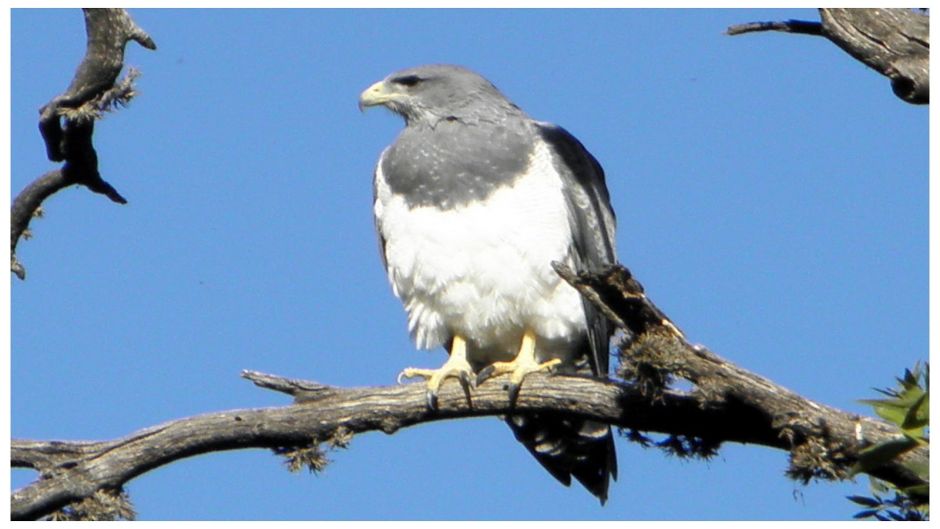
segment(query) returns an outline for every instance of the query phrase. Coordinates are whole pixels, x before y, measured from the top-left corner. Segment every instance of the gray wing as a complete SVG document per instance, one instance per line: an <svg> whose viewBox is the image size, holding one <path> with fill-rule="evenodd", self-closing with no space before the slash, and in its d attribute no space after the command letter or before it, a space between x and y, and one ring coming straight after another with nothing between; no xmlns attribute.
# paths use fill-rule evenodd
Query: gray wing
<svg viewBox="0 0 940 529"><path fill-rule="evenodd" d="M549 146L554 155L556 169L564 182L564 190L572 221L575 263L577 271L598 272L616 263L615 232L615 216L611 206L603 170L599 163L574 136L564 129L551 123L536 122L536 126L542 138ZM583 300L588 327L588 334L591 350L592 369L595 375L604 375L608 374L610 326L606 318L587 300Z"/></svg>
<svg viewBox="0 0 940 529"><path fill-rule="evenodd" d="M554 168L562 179L572 232L574 267L579 271L599 271L616 262L615 239L615 217L611 208L603 171L596 159L569 133L554 124L535 122L538 134L551 150ZM607 424L586 420L580 420L561 414L542 413L510 416L508 421L516 436L545 468L562 483L569 484L573 476L604 503L607 497L610 478L616 479L617 471L616 453L610 428ZM595 377L607 378L611 328L606 318L596 310L592 304L582 298L582 304L588 326L588 341L582 354L589 365L574 366L577 373L588 368Z"/></svg>
<svg viewBox="0 0 940 529"><path fill-rule="evenodd" d="M382 234L378 221L378 219L374 214L373 218L379 246L379 252L385 273L388 274L388 267L386 253L385 249L386 245L386 241ZM373 211L378 198L377 187L378 183L377 179L381 177L379 173L388 149L388 147L381 152L373 173Z"/></svg>

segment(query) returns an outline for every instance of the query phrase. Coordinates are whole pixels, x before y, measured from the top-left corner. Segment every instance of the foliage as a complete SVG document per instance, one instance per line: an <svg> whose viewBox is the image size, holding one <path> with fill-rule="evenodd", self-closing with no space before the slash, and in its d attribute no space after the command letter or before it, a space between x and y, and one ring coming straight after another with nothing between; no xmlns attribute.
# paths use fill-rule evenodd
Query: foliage
<svg viewBox="0 0 940 529"><path fill-rule="evenodd" d="M872 406L875 412L884 419L898 426L903 431L903 436L887 440L864 449L859 455L859 459L853 470L854 474L871 471L889 461L900 458L903 454L919 446L929 447L929 363L922 366L918 363L912 370L905 370L903 377L897 378L897 387L875 390L887 397L883 399L871 399L860 401ZM871 477L871 497L851 496L847 499L866 508L856 514L855 518L875 518L881 520L927 520L929 516L929 466L926 462L902 461L902 465L922 480L923 484L898 489L893 484Z"/></svg>
<svg viewBox="0 0 940 529"><path fill-rule="evenodd" d="M858 496L849 496L848 499L866 508L852 516L857 519L875 518L882 521L924 521L929 519L929 508L927 504L912 500L911 496L894 488L890 483L871 477L871 485L872 497Z"/></svg>

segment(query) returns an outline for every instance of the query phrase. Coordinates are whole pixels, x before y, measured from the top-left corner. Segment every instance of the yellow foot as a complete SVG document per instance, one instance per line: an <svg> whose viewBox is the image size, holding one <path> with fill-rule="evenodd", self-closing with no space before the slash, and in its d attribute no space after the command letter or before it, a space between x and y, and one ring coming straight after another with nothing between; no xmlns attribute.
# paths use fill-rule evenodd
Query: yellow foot
<svg viewBox="0 0 940 529"><path fill-rule="evenodd" d="M535 358L535 334L530 330L526 330L523 336L521 347L515 358L509 362L496 362L480 371L476 379L477 385L492 377L508 373L510 374L510 379L508 389L511 404L516 401L524 378L531 373L541 371L548 371L553 367L561 363L561 359L554 359L540 363Z"/></svg>
<svg viewBox="0 0 940 529"><path fill-rule="evenodd" d="M398 376L398 383L401 384L404 378L414 378L421 377L427 379L427 402L430 409L437 409L438 391L444 380L448 378L457 378L461 384L469 398L470 387L474 385L473 371L466 357L466 342L461 336L455 336L452 343L450 355L444 365L438 369L405 368Z"/></svg>

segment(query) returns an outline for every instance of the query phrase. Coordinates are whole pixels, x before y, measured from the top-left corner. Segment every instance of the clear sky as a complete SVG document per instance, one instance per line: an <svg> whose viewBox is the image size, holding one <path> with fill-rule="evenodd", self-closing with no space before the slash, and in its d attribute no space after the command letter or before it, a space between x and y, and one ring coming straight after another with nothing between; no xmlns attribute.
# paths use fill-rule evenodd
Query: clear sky
<svg viewBox="0 0 940 529"><path fill-rule="evenodd" d="M32 223L34 238L18 245L28 280L12 280L12 433L15 438L112 439L164 421L211 411L288 404L284 396L255 387L238 376L246 368L343 386L388 385L403 366L439 366L445 353L416 351L407 333L404 311L388 286L378 254L371 209L373 163L403 125L388 111L357 112L358 93L393 70L426 63L457 63L479 71L533 117L563 125L580 139L604 166L617 218L619 255L655 301L688 335L726 358L820 402L863 414L870 411L858 402L928 354L928 109L900 102L884 79L821 38L771 33L731 37L721 34L728 25L755 20L819 19L815 10L133 10L132 15L159 45L155 53L130 44L126 63L141 69L137 100L97 124L95 138L102 173L131 203L121 207L83 189L66 189L45 202L45 217ZM320 475L290 474L278 457L261 450L219 453L181 461L134 479L127 488L142 519L848 519L857 509L843 497L868 491L866 477L854 483L799 485L785 478L786 453L755 446L728 445L710 462L678 460L618 439L620 474L605 508L579 486L564 488L544 471L496 417L422 425L394 434L360 434ZM37 128L37 109L67 86L86 46L80 10L19 10L12 13L12 193L50 169ZM13 486L27 483L33 473L15 471Z"/></svg>

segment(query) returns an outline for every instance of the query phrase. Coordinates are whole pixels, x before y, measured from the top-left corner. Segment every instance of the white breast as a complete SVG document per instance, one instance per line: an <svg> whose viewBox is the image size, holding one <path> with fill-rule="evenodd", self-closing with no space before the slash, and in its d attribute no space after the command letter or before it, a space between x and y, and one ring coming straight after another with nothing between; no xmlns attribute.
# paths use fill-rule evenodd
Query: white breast
<svg viewBox="0 0 940 529"><path fill-rule="evenodd" d="M374 206L377 227L384 239L389 279L395 293L402 301L408 314L409 329L419 348L431 348L441 345L450 335L459 334L468 339L473 360L505 358L516 353L524 328L533 329L539 339L540 357L567 356L574 343L583 337L586 324L579 294L551 269L551 261L571 262L571 222L560 179L552 167L551 154L542 144L533 153L526 175L516 180L513 186L497 190L484 201L444 211L429 206L409 209L402 197L391 193L378 166L376 174L376 200Z"/></svg>

